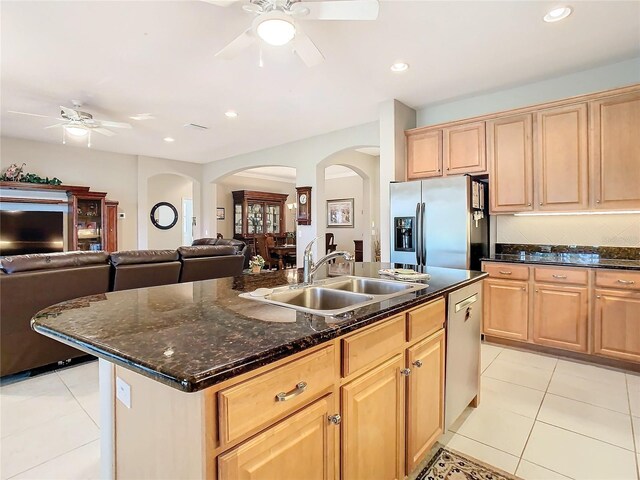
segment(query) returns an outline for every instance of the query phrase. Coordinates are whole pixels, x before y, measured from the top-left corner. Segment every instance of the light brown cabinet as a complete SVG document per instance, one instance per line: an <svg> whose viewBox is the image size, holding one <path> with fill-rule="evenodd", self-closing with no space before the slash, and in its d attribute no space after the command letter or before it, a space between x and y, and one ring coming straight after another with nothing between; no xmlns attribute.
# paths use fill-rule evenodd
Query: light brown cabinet
<svg viewBox="0 0 640 480"><path fill-rule="evenodd" d="M105 245L105 250L108 252L113 252L117 251L118 239L117 240L118 206L119 202L110 200L106 200L105 204L106 206L106 223L107 227Z"/></svg>
<svg viewBox="0 0 640 480"><path fill-rule="evenodd" d="M489 191L491 212L500 212L527 211L533 209L533 159L532 146L533 124L531 113L517 116L494 119L487 122L487 153L490 164L489 168L492 173L489 178L490 186Z"/></svg>
<svg viewBox="0 0 640 480"><path fill-rule="evenodd" d="M588 154L587 103L565 106L538 111L536 117L534 139L535 177L537 210L544 211L554 210L559 211L583 210L589 208L588 195Z"/></svg>
<svg viewBox="0 0 640 480"><path fill-rule="evenodd" d="M443 161L446 169L445 174L448 175L486 172L485 123L482 121L463 124L445 128L443 130Z"/></svg>
<svg viewBox="0 0 640 480"><path fill-rule="evenodd" d="M335 478L336 469L334 464L337 452L336 438L337 426L327 420L335 411L333 395L328 395L281 422L252 438L218 458L219 480L251 479L314 480L330 480Z"/></svg>
<svg viewBox="0 0 640 480"><path fill-rule="evenodd" d="M343 414L342 431L342 474L344 479L367 479L374 478L384 480L400 479L404 477L403 447L404 443L404 377L400 376L404 365L403 355L398 354L381 365L342 387L342 409Z"/></svg>
<svg viewBox="0 0 640 480"><path fill-rule="evenodd" d="M591 130L590 141L593 182L593 209L640 209L640 91L594 101L589 104Z"/></svg>
<svg viewBox="0 0 640 480"><path fill-rule="evenodd" d="M529 294L528 283L524 281L495 279L489 278L484 281L484 300L483 333L517 340L528 340Z"/></svg>
<svg viewBox="0 0 640 480"><path fill-rule="evenodd" d="M407 179L410 180L438 176L442 175L442 130L435 130L413 135L407 135Z"/></svg>
<svg viewBox="0 0 640 480"><path fill-rule="evenodd" d="M624 290L613 290L595 289L594 325L594 354L631 361L640 362L640 292L635 292Z"/></svg>
<svg viewBox="0 0 640 480"><path fill-rule="evenodd" d="M582 352L588 352L588 287L545 284L536 283L534 293L533 338L534 343L553 347Z"/></svg>
<svg viewBox="0 0 640 480"><path fill-rule="evenodd" d="M444 383L445 353L445 330L440 330L426 339L416 344L407 350L407 367L412 370L407 382L407 472L414 471L426 454L444 430Z"/></svg>

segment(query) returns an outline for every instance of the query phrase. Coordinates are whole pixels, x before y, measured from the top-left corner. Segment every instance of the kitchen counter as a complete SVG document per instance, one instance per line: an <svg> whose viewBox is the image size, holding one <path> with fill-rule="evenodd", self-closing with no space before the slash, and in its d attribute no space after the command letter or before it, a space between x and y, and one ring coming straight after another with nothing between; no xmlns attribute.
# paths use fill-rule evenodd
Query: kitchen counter
<svg viewBox="0 0 640 480"><path fill-rule="evenodd" d="M605 259L596 254L582 253L527 253L523 252L518 254L504 253L481 259L483 261L532 264L551 265L574 267L605 268L613 269L640 270L640 260L624 259Z"/></svg>
<svg viewBox="0 0 640 480"><path fill-rule="evenodd" d="M432 267L425 269L431 276L428 288L360 308L339 317L316 316L237 297L240 293L301 282L302 271L293 269L205 281L114 292L62 302L38 313L32 320L32 328L40 333L180 390L191 392L198 391L370 324L484 278L486 273ZM378 270L392 265L377 263L356 263L353 275L378 278ZM340 270L342 263L320 268L317 278L349 274Z"/></svg>

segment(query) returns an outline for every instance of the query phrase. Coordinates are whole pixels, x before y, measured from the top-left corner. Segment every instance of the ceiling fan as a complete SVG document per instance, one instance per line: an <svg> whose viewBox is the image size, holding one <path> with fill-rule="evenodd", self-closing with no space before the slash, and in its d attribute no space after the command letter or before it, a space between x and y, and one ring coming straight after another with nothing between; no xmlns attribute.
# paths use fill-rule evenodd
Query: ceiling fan
<svg viewBox="0 0 640 480"><path fill-rule="evenodd" d="M294 51L308 67L320 64L324 60L324 56L313 42L303 31L298 24L303 20L374 20L378 18L379 6L378 0L344 0L314 1L304 2L300 0L202 0L208 3L219 6L227 6L241 4L244 11L256 15L250 27L215 55L217 57L229 59L235 57L243 50L261 39L268 44L275 46L282 46L292 42Z"/></svg>
<svg viewBox="0 0 640 480"><path fill-rule="evenodd" d="M45 129L56 128L63 128L63 143L66 143L66 133L76 137L88 136L88 146L91 147L91 133L95 132L105 136L114 136L116 133L106 128L132 128L129 123L111 121L107 120L95 120L91 114L80 110L82 105L77 102L73 102L74 108L68 107L60 106L61 111L59 118L38 114L16 111L8 111L8 113L54 119L62 122L45 127Z"/></svg>

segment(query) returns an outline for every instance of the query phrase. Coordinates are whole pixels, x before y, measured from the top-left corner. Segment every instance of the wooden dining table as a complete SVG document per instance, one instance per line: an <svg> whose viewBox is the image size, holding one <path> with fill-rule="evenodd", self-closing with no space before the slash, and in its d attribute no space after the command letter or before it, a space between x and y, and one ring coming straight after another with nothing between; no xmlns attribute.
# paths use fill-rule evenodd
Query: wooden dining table
<svg viewBox="0 0 640 480"><path fill-rule="evenodd" d="M279 269L284 269L285 267L284 261L285 257L290 256L295 256L296 250L296 245L279 245L277 246L270 246L269 251L278 258Z"/></svg>

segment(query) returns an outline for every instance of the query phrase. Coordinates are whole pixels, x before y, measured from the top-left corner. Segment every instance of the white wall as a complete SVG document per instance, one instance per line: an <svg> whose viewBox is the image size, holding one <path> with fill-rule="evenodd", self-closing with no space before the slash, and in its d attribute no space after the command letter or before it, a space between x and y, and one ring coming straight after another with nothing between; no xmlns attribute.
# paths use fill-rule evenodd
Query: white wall
<svg viewBox="0 0 640 480"><path fill-rule="evenodd" d="M222 233L225 238L233 238L233 202L232 191L241 190L248 190L277 193L289 194L286 203L296 203L296 195L295 184L291 183L271 180L254 178L237 175L231 175L216 183L217 198L216 207L225 207L225 221L217 220L217 233ZM295 230L295 211L290 211L285 207L285 223L287 232Z"/></svg>
<svg viewBox="0 0 640 480"><path fill-rule="evenodd" d="M137 209L137 156L98 151L81 146L54 144L22 139L3 137L0 140L0 168L3 170L13 163L26 163L25 171L37 174L42 177L58 177L65 185L89 186L91 191L106 192L107 198L119 201L118 211L125 213L126 219L118 219L118 249L136 249L138 224Z"/></svg>
<svg viewBox="0 0 640 480"><path fill-rule="evenodd" d="M182 198L193 198L193 181L184 177L173 174L159 174L148 179L147 191L148 199L147 204L150 205L150 209L159 202L167 202L173 205L178 212L178 221L171 229L165 230L159 229L151 223L150 214L147 215L148 243L147 248L152 249L175 249L183 244L182 240L182 228L184 219L182 213Z"/></svg>
<svg viewBox="0 0 640 480"><path fill-rule="evenodd" d="M326 227L326 233L333 233L335 241L338 250L354 251L354 240L364 240L366 234L370 236L371 226L367 224L364 214L364 184L363 179L359 176L354 176L335 178L325 178L324 191L325 200L354 198L354 228L332 228ZM321 220L327 223L327 211L325 202L324 214Z"/></svg>

